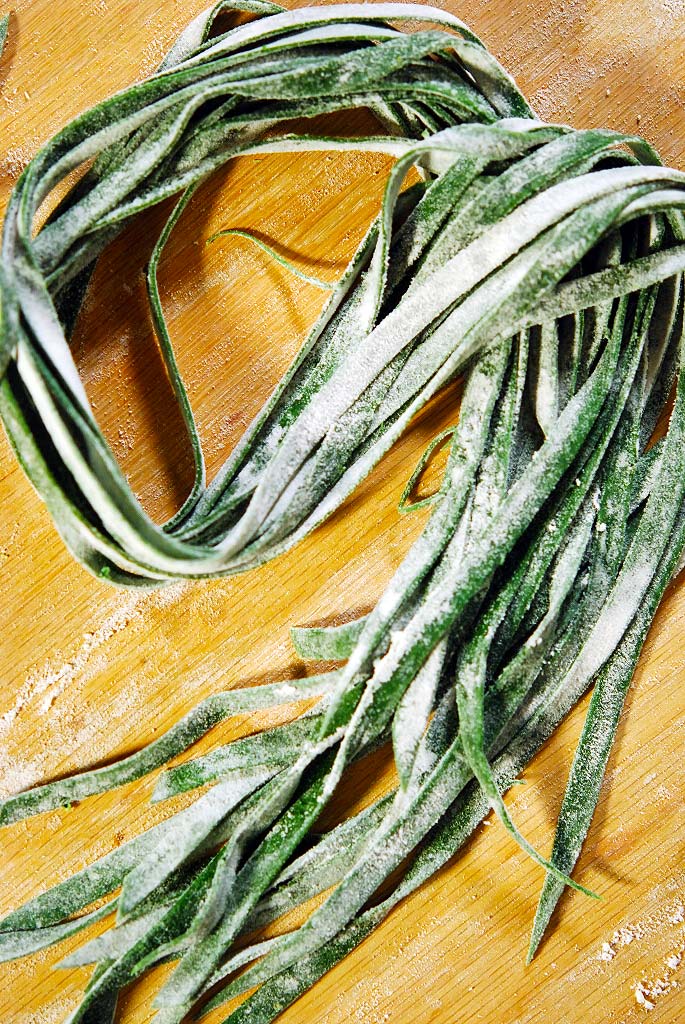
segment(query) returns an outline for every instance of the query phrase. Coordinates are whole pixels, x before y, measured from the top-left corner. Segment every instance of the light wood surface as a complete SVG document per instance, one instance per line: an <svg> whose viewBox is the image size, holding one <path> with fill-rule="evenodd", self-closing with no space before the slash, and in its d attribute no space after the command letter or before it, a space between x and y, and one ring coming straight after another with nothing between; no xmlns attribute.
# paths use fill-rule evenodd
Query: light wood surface
<svg viewBox="0 0 685 1024"><path fill-rule="evenodd" d="M683 753L685 585L673 585L657 615L629 697L598 811L575 876L604 896L600 905L568 893L534 965L524 968L524 953L542 875L495 822L487 821L458 859L391 915L385 924L284 1016L284 1022L339 1023L633 1024L644 1019L672 1024L685 1015L685 773ZM433 404L339 513L294 551L246 577L184 585L151 596L115 591L95 581L71 560L1 437L0 442L0 591L2 598L0 725L0 786L7 792L132 751L169 726L206 694L241 682L289 677L304 670L289 648L287 626L330 620L370 608L426 519L424 512L401 518L395 510L401 489L427 439L457 414L453 390ZM173 237L160 274L165 304L213 473L290 360L322 301L322 293L277 267L247 243L233 237L206 248L203 239L222 226L253 228L292 253L302 267L334 280L378 207L386 164L379 156L249 158L226 168L198 193ZM541 116L587 126L602 125L645 134L675 167L685 168L685 5L682 0L492 2L448 0L445 5L465 19L511 70ZM152 70L181 28L208 0L17 0L0 69L0 203L38 146L80 110ZM189 453L157 353L145 303L142 269L165 211L153 211L129 229L103 261L75 340L78 362L94 408L132 484L152 514L165 517L182 499L192 474ZM141 830L163 812L146 806L153 783L149 780L1 832L0 911L8 910ZM52 1024L63 1019L86 984L88 971L54 972L51 968L78 940L26 961L0 966L0 1020L5 1024ZM546 851L586 703L582 703L535 760L509 802L524 833ZM330 813L345 814L390 783L390 760L383 753L358 768L349 792ZM121 1021L136 1024L151 1019L151 994L168 968L160 968L121 999ZM251 730L261 719L236 720L215 731L199 749ZM637 1002L635 988L642 981L652 1009Z"/></svg>

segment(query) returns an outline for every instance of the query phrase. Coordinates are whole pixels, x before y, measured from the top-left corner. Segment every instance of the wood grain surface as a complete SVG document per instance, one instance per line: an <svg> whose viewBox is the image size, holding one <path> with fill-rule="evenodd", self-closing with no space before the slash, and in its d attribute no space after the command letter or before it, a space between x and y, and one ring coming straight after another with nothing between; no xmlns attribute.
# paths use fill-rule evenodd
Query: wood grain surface
<svg viewBox="0 0 685 1024"><path fill-rule="evenodd" d="M685 1016L684 656L685 586L675 581L656 617L630 693L597 814L575 876L604 897L598 905L573 892L566 895L538 958L526 969L523 954L543 875L496 823L488 819L464 851L283 1017L284 1022L486 1024L631 1024L644 1020L673 1024ZM244 682L288 677L304 671L289 646L287 626L333 620L370 608L425 521L425 512L401 518L395 510L402 487L427 439L457 416L457 395L453 389L439 397L334 518L288 555L246 577L181 585L150 595L116 591L92 579L68 556L43 508L0 437L0 666L0 784L6 793L138 749L208 693ZM224 169L198 192L172 239L160 273L163 297L208 456L210 474L214 473L295 352L322 302L322 293L288 274L247 242L231 237L206 248L208 234L227 226L257 230L315 275L335 280L378 207L387 162L380 156L249 157ZM512 72L541 117L583 125L643 132L673 166L685 168L685 5L682 0L513 1L449 0L445 5L467 21ZM80 110L154 69L177 33L208 0L16 0L0 72L0 206L38 146ZM166 210L154 210L125 232L100 264L75 341L76 358L95 411L134 488L154 517L164 517L182 500L191 479L190 454L160 361L146 308L142 270ZM148 780L12 827L1 832L0 909L3 913L132 836L166 812L146 806L154 781ZM89 971L52 971L78 939L24 962L0 966L0 1020L5 1024L54 1024L77 1003ZM525 834L546 851L586 704L582 703L531 765L509 803ZM358 767L349 791L330 813L347 814L391 783L390 759L383 753ZM122 997L120 1020L126 1024L150 1021L152 993L169 967L162 967ZM215 730L199 750L276 718L238 719ZM340 126L369 126L363 114L333 120ZM640 983L649 1005L635 998Z"/></svg>

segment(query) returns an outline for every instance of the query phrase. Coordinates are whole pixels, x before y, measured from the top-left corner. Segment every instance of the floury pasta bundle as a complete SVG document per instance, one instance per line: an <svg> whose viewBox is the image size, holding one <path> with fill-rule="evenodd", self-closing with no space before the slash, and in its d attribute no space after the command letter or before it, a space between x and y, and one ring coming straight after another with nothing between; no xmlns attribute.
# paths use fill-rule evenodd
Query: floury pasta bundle
<svg viewBox="0 0 685 1024"><path fill-rule="evenodd" d="M645 140L602 130L575 130L538 121L511 79L466 26L442 10L407 4L339 5L284 11L267 2L219 3L187 28L155 75L81 115L41 150L18 181L6 214L3 241L0 412L15 450L71 551L91 572L119 585L160 586L169 580L246 571L291 546L337 508L444 383L463 375L463 395L445 472L425 526L370 614L339 627L292 630L301 657L340 664L328 673L212 695L154 743L122 761L18 794L0 804L2 825L122 785L160 768L228 716L287 703L301 713L289 723L216 748L160 774L153 800L201 789L194 802L0 921L0 957L31 954L111 914L111 928L73 952L62 966L94 965L93 976L70 1022L114 1021L119 991L158 962L176 961L156 1000L158 1024L178 1024L196 1006L206 1009L251 992L226 1021L268 1023L369 934L408 895L458 851L490 808L546 873L531 941L532 957L565 884L583 888L570 877L592 817L624 698L649 625L685 548L685 381L682 374L685 174L665 168ZM236 155L303 150L374 150L395 157L379 212L294 362L215 479L207 485L200 442L166 324L155 277L161 251L193 191L208 174ZM130 490L92 414L67 343L99 254L136 212L174 195L179 199L154 251L147 282L159 341L195 454L196 482L184 506L162 527L151 522ZM586 689L595 685L549 860L533 849L511 819L501 796ZM313 832L322 811L346 784L349 766L385 742L393 745L396 788L322 836ZM360 139L280 134L290 120L353 107L367 107L378 117L379 135ZM41 202L66 175L89 159L91 166L35 236L32 225ZM297 928L261 941L258 929L325 892L325 897ZM252 13L251 21L212 35L215 17L230 8ZM396 24L407 18L432 26L406 35ZM665 437L652 438L673 397ZM412 167L422 180L406 187ZM392 874L393 889L375 895Z"/></svg>

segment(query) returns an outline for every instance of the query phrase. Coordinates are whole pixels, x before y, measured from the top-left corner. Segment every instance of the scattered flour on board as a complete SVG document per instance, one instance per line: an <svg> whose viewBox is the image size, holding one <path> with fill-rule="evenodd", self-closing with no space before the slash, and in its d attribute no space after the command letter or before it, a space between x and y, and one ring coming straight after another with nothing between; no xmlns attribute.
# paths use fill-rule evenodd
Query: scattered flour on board
<svg viewBox="0 0 685 1024"><path fill-rule="evenodd" d="M661 974L657 978L642 979L634 986L634 990L636 1002L646 1010L654 1009L658 998L679 987L679 982L674 975L682 963L684 946L681 950L668 956L665 960Z"/></svg>
<svg viewBox="0 0 685 1024"><path fill-rule="evenodd" d="M678 898L670 900L660 909L640 920L620 926L613 933L608 941L603 941L600 949L595 959L607 962L613 960L621 948L628 946L637 940L649 938L671 926L685 923L685 908Z"/></svg>
<svg viewBox="0 0 685 1024"><path fill-rule="evenodd" d="M20 1015L12 1018L14 1024L60 1024L75 1008L74 1002L63 998L58 998L48 1005L28 1011L20 1013Z"/></svg>
<svg viewBox="0 0 685 1024"><path fill-rule="evenodd" d="M143 593L137 592L126 594L93 632L84 632L74 652L57 664L49 658L41 668L28 674L18 689L13 703L9 709L0 716L0 793L10 795L37 783L44 777L45 769L42 757L20 762L7 753L5 740L19 716L28 712L39 720L45 715L47 725L53 730L61 724L73 729L74 709L67 709L58 716L52 712L55 701L72 685L81 685L103 667L103 648L116 635L142 618L149 609L166 607L178 600L188 584L178 583L159 591ZM70 744L83 745L107 727L104 717L90 709L86 721L80 724L77 737L70 737ZM130 680L125 694L121 692L120 701L127 699L130 704L135 698L135 688Z"/></svg>
<svg viewBox="0 0 685 1024"><path fill-rule="evenodd" d="M635 922L623 925L615 930L608 941L603 941L599 951L593 960L606 963L613 961L623 948L646 939L651 947L657 934L662 934L674 927L678 928L675 945L665 957L660 967L650 976L643 974L639 980L631 982L631 986L637 1005L645 1011L654 1009L659 998L678 988L680 983L677 974L685 958L685 931L677 926L685 924L685 906L681 901L682 897L669 900L657 911Z"/></svg>
<svg viewBox="0 0 685 1024"><path fill-rule="evenodd" d="M45 714L51 707L55 700L73 680L85 670L94 653L113 636L127 626L133 616L137 614L141 595L134 594L127 597L122 605L117 606L114 610L94 632L83 632L82 640L73 657L64 661L59 666L53 666L49 660L40 670L29 674L18 692L12 707L0 717L0 735L5 734L30 700L43 696L38 708L38 714Z"/></svg>
<svg viewBox="0 0 685 1024"><path fill-rule="evenodd" d="M45 734L41 733L41 753L31 758L13 756L0 744L0 798L7 797L44 782L54 773L54 751L68 748L72 750L89 750L91 744L107 734L112 725L111 719L104 713L89 708L84 720L72 706L55 708L47 720ZM126 690L117 700L117 713L122 716L140 706L140 694L138 685L129 680Z"/></svg>

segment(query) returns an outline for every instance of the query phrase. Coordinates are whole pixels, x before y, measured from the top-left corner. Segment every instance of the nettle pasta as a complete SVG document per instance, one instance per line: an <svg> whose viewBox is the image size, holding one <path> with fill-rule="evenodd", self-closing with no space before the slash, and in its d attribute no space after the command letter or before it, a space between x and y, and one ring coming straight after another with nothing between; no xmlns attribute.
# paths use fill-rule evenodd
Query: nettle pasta
<svg viewBox="0 0 685 1024"><path fill-rule="evenodd" d="M267 1024L324 974L460 848L492 806L519 844L547 871L529 949L532 957L563 889L576 862L593 813L623 702L643 641L665 588L680 568L685 538L684 173L665 168L646 141L605 130L577 130L539 122L508 75L464 24L441 10L410 4L338 5L284 12L271 3L220 3L186 29L156 74L77 118L42 149L19 180L7 210L3 242L0 412L17 454L73 554L92 572L121 585L162 585L166 580L245 571L288 548L337 508L433 395L457 375L466 380L458 422L429 446L402 500L439 442L451 444L445 474L425 526L370 614L341 626L291 631L301 657L341 663L326 674L212 695L151 745L115 764L22 792L0 803L1 825L122 785L159 768L228 716L280 704L311 703L294 721L228 744L161 773L153 801L213 784L182 810L1 920L0 955L7 960L43 948L116 911L111 928L67 957L62 966L96 965L72 1021L113 1021L119 990L161 960L179 961L156 998L158 1024L178 1024L201 999L205 1010L251 990L226 1021ZM296 359L215 480L206 485L200 442L167 329L155 276L160 254L192 191L210 172L238 154L304 150L375 150L394 156L381 208ZM195 453L196 484L180 511L161 528L152 523L133 496L93 417L67 344L98 254L138 210L180 195L153 255L147 280L158 337ZM591 683L595 686L548 860L516 829L501 796ZM391 792L322 836L311 831L354 762L385 742L393 744L397 783ZM375 137L340 139L272 133L289 120L357 106L371 108L381 126ZM235 942L324 891L326 896L297 929L235 949ZM35 236L37 207L64 176L89 158L95 162ZM211 37L215 16L229 7L256 15L252 21ZM395 25L406 17L439 26L405 35ZM403 863L406 869L389 894L373 902L378 888ZM667 414L666 436L653 443L655 426ZM412 167L422 180L405 188Z"/></svg>

